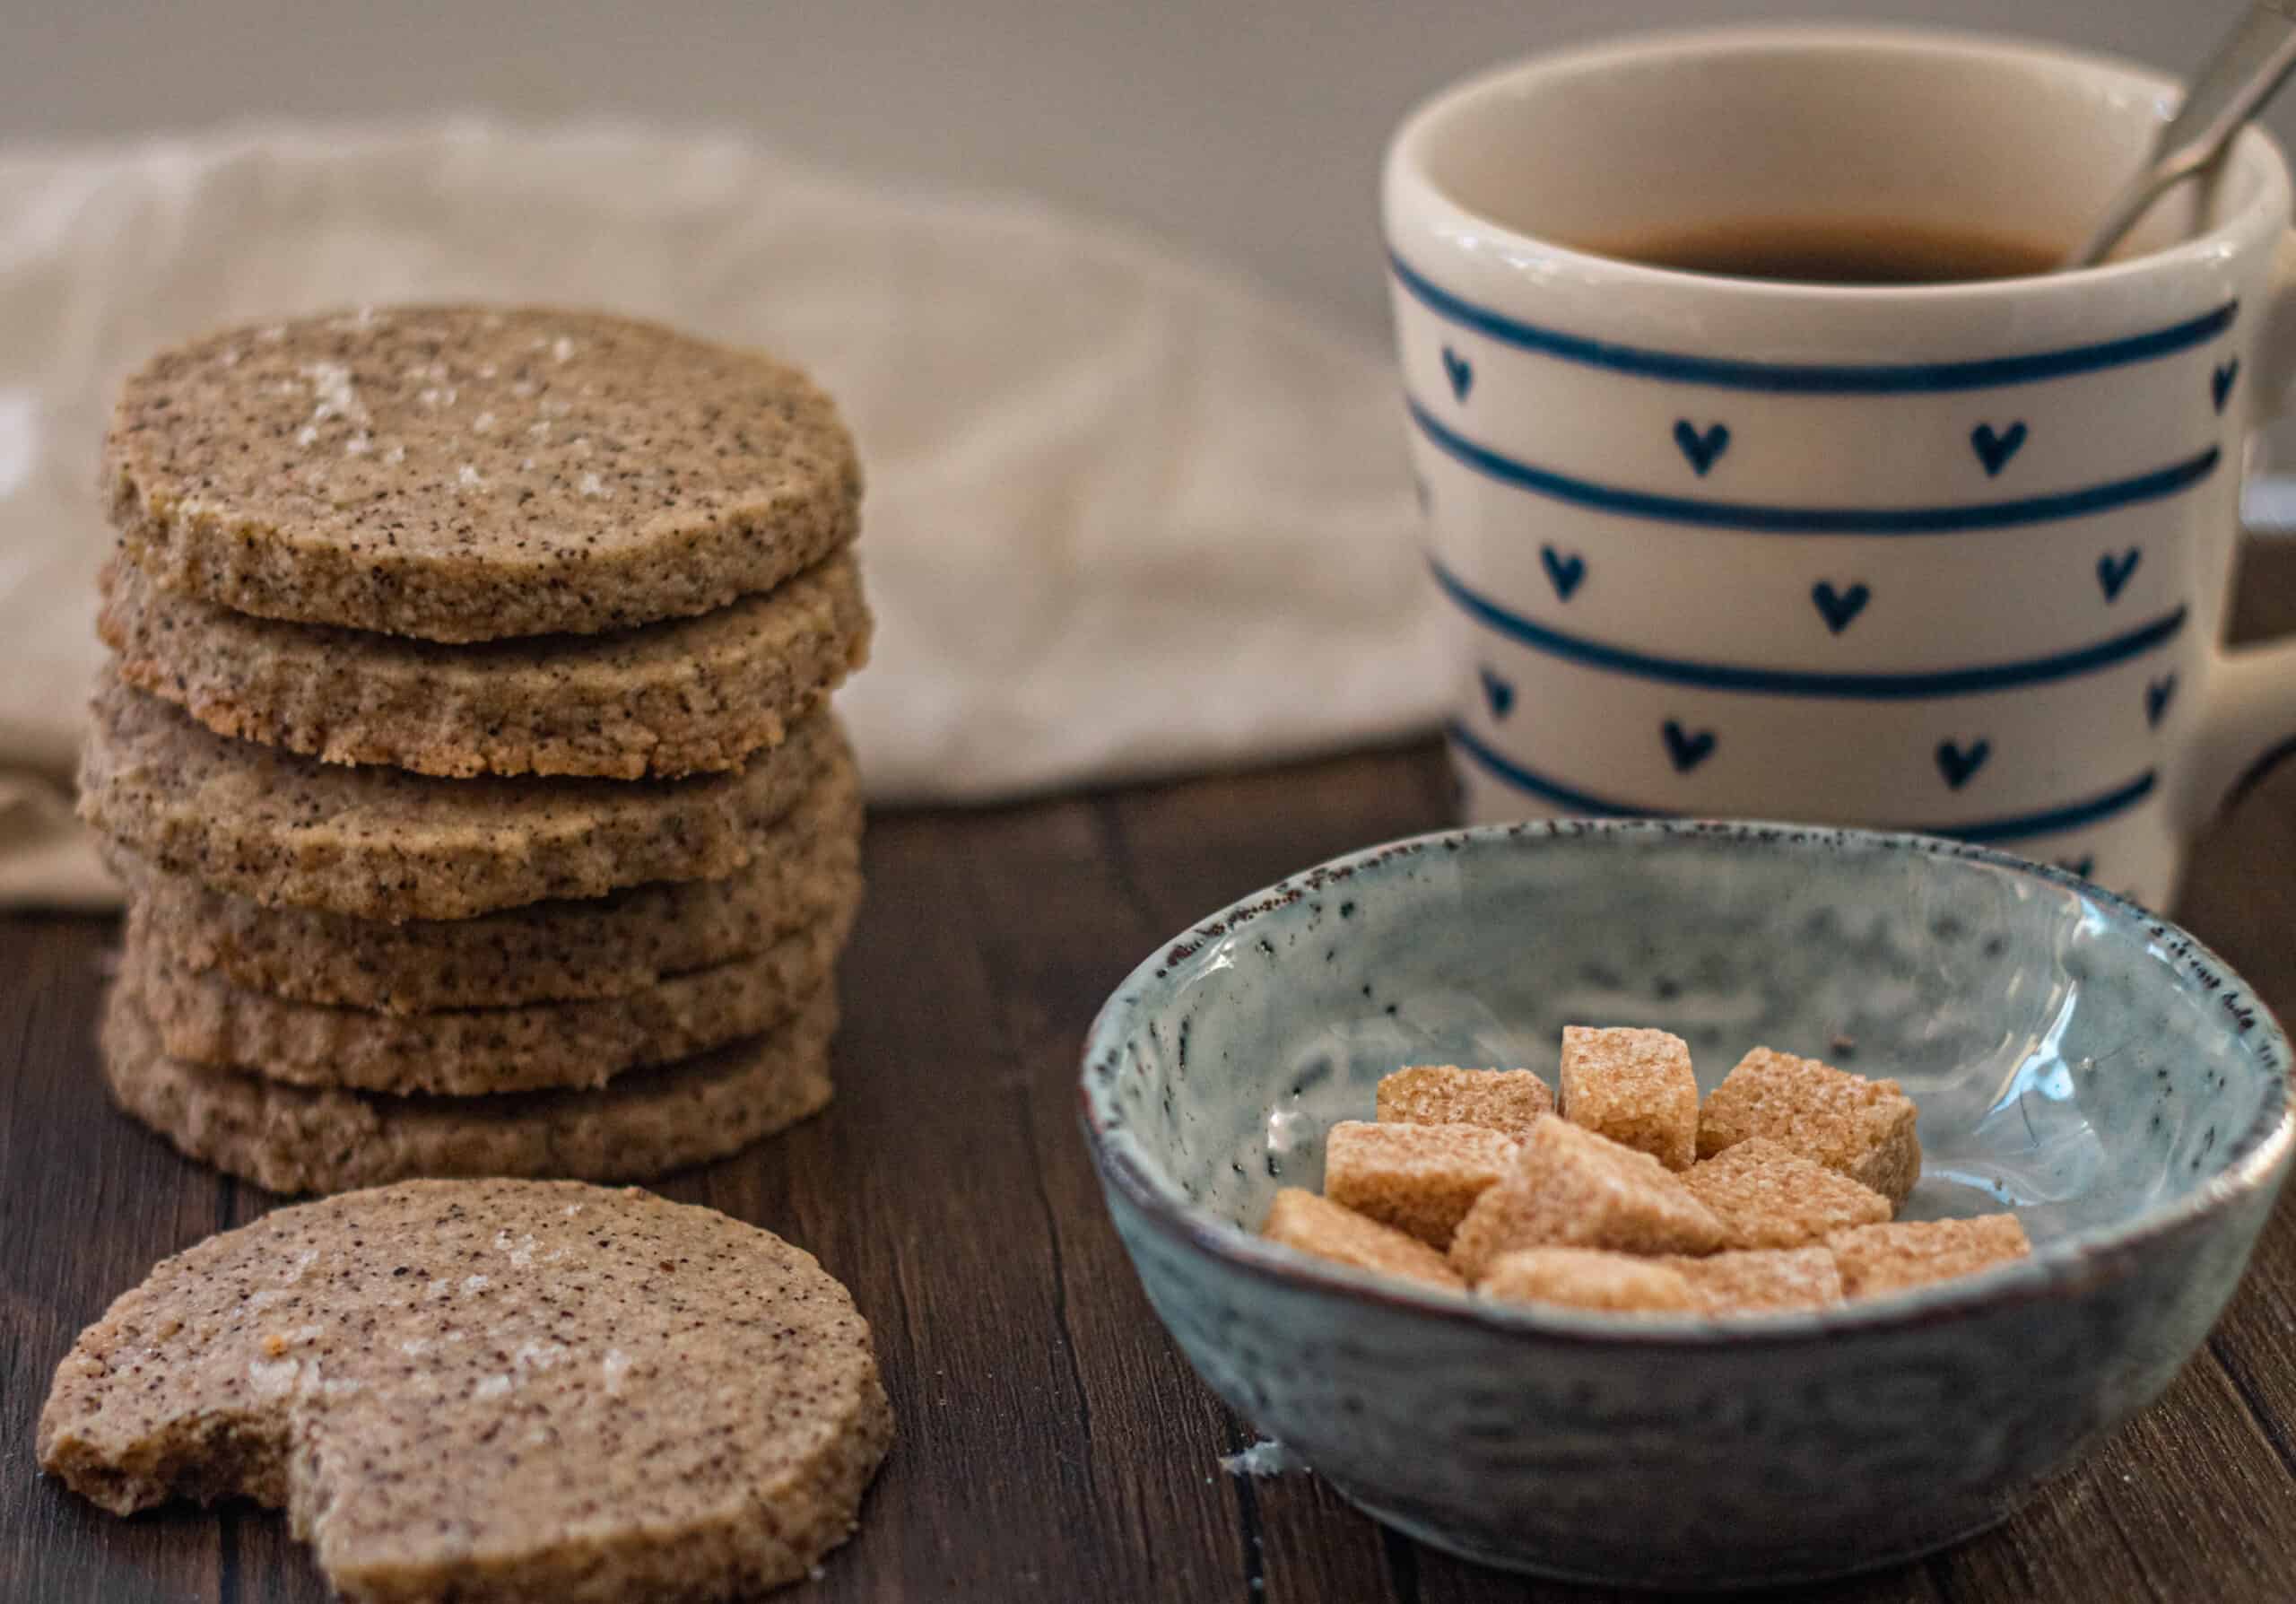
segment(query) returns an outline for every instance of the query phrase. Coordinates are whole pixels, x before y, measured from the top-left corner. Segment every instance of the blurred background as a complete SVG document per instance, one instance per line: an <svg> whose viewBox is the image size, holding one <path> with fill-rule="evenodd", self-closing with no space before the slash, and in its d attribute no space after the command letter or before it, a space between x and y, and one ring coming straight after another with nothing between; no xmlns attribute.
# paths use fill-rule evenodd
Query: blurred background
<svg viewBox="0 0 2296 1604"><path fill-rule="evenodd" d="M1627 31L1798 15L1945 24L2042 36L2188 72L2236 13L2234 0L1846 0L1782 6L1772 0L669 0L642 6L600 0L487 0L350 5L300 0L73 0L67 6L10 0L0 65L0 141L190 129L266 115L326 120L476 109L526 120L624 115L677 126L738 128L829 166L920 185L1025 190L1236 269L1362 339L1386 341L1384 287L1373 254L1375 163L1387 131L1411 102L1454 76L1504 57ZM2284 139L2296 133L2296 95L2270 118Z"/></svg>

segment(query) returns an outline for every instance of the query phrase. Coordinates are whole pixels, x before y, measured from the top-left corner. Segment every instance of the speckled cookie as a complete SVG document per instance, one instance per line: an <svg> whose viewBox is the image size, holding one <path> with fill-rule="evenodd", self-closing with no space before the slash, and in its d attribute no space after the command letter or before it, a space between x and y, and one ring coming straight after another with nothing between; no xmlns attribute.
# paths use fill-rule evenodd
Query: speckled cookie
<svg viewBox="0 0 2296 1604"><path fill-rule="evenodd" d="M563 1183L495 1180L413 1182L277 1210L164 1260L82 1334L58 1367L36 1438L41 1466L101 1507L121 1514L183 1497L207 1503L239 1495L283 1507L334 1588L352 1604L604 1604L726 1600L795 1580L854 1530L864 1491L891 1443L893 1423L865 1322L845 1289L809 1255L763 1230L645 1193Z"/></svg>
<svg viewBox="0 0 2296 1604"><path fill-rule="evenodd" d="M171 704L126 687L107 669L100 684L82 759L80 811L90 823L161 867L267 904L305 907L381 921L467 918L551 898L589 897L650 881L722 878L751 862L761 829L785 815L848 750L826 709L793 725L785 741L737 772L672 780L439 779L381 768L345 768L213 734Z"/></svg>
<svg viewBox="0 0 2296 1604"><path fill-rule="evenodd" d="M591 899L538 902L474 919L387 924L303 909L274 908L204 885L193 876L161 871L122 847L109 847L106 857L125 885L143 936L178 968L297 1001L412 1013L624 997L674 976L757 955L778 937L856 903L863 893L860 862L861 798L853 766L840 756L822 781L781 820L758 833L751 864L725 879L644 885Z"/></svg>
<svg viewBox="0 0 2296 1604"><path fill-rule="evenodd" d="M870 625L856 562L842 554L775 588L702 615L601 635L558 635L458 647L358 631L262 620L162 589L135 564L116 560L104 570L99 630L126 683L178 703L213 731L344 763L390 765L433 775L583 775L628 779L725 771L773 744L866 660Z"/></svg>
<svg viewBox="0 0 2296 1604"><path fill-rule="evenodd" d="M169 1055L194 1062L235 1067L286 1083L396 1094L478 1094L559 1087L598 1087L623 1071L678 1060L770 1029L829 981L851 926L851 905L776 941L756 956L667 979L653 988L607 999L401 1015L291 1001L177 969L142 937L140 915L131 917L119 976L135 993Z"/></svg>
<svg viewBox="0 0 2296 1604"><path fill-rule="evenodd" d="M774 1032L666 1067L621 1077L603 1090L537 1092L470 1098L400 1097L297 1086L168 1057L130 991L115 987L103 1024L102 1049L108 1085L117 1105L188 1155L281 1193L332 1191L426 1175L561 1176L597 1181L643 1181L727 1155L816 1112L831 1100L828 1050L837 1021L835 997L825 988Z"/></svg>
<svg viewBox="0 0 2296 1604"><path fill-rule="evenodd" d="M123 548L166 587L245 614L459 642L564 632L585 633L702 614L772 587L844 546L857 532L861 470L830 400L796 370L652 325L592 311L440 306L381 309L222 332L155 356L125 383L105 445L104 485Z"/></svg>

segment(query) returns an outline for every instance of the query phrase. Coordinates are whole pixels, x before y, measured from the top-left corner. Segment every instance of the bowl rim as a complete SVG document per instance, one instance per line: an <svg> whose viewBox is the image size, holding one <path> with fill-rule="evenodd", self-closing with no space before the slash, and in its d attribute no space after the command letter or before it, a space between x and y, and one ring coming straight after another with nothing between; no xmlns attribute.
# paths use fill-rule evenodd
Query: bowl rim
<svg viewBox="0 0 2296 1604"><path fill-rule="evenodd" d="M1799 1344L1846 1332L1933 1326L1992 1307L2076 1295L2120 1275L2133 1258L2164 1238L2196 1228L2258 1190L2277 1190L2296 1151L2296 1074L2283 1026L2244 979L2204 943L2169 919L2066 870L1984 846L1912 833L1740 819L1560 818L1446 829L1366 847L1289 876L1199 920L1160 946L1126 975L1099 1010L1086 1033L1077 1094L1087 1149L1104 1186L1167 1237L1255 1277L1313 1294L1354 1298L1448 1323L1566 1342L1673 1348ZM2066 890L2102 906L2148 936L2187 986L2199 986L2229 1014L2228 1028L2252 1041L2251 1054L2280 1066L2279 1098L2222 1149L2244 1152L2177 1201L2037 1246L2029 1258L1954 1279L1822 1310L1742 1315L1724 1321L1695 1315L1625 1314L1492 1300L1337 1265L1266 1241L1188 1199L1141 1153L1126 1126L1102 1120L1094 1103L1096 1064L1115 1052L1122 1024L1140 1010L1140 992L1203 943L1220 939L1327 885L1428 851L1496 842L1678 835L1733 837L1768 848L1890 850L1982 865Z"/></svg>

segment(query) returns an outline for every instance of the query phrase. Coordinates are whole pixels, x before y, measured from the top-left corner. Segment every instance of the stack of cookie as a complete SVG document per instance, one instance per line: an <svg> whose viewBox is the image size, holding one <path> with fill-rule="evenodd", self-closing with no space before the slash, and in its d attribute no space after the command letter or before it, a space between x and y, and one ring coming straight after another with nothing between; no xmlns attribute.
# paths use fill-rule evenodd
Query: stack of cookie
<svg viewBox="0 0 2296 1604"><path fill-rule="evenodd" d="M635 1181L731 1151L824 1104L835 966L860 900L858 780L827 696L865 656L870 624L851 553L861 482L851 443L828 399L792 369L622 318L547 310L416 307L231 331L159 356L127 380L106 447L105 480L120 546L105 576L100 632L115 655L97 692L81 802L130 893L126 944L102 1036L115 1099L186 1152L280 1191L333 1190L415 1175L490 1174Z"/></svg>

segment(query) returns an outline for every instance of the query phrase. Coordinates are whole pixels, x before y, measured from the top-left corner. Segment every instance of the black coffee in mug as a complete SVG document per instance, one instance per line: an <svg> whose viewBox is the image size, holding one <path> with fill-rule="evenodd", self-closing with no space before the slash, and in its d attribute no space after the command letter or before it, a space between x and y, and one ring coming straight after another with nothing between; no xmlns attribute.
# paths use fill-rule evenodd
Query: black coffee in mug
<svg viewBox="0 0 2296 1604"><path fill-rule="evenodd" d="M2058 247L2032 239L1964 227L1888 219L1742 219L1662 229L1623 239L1589 243L1599 254L1659 267L1726 276L1843 285L1948 283L2039 275L2050 271L2065 254Z"/></svg>

